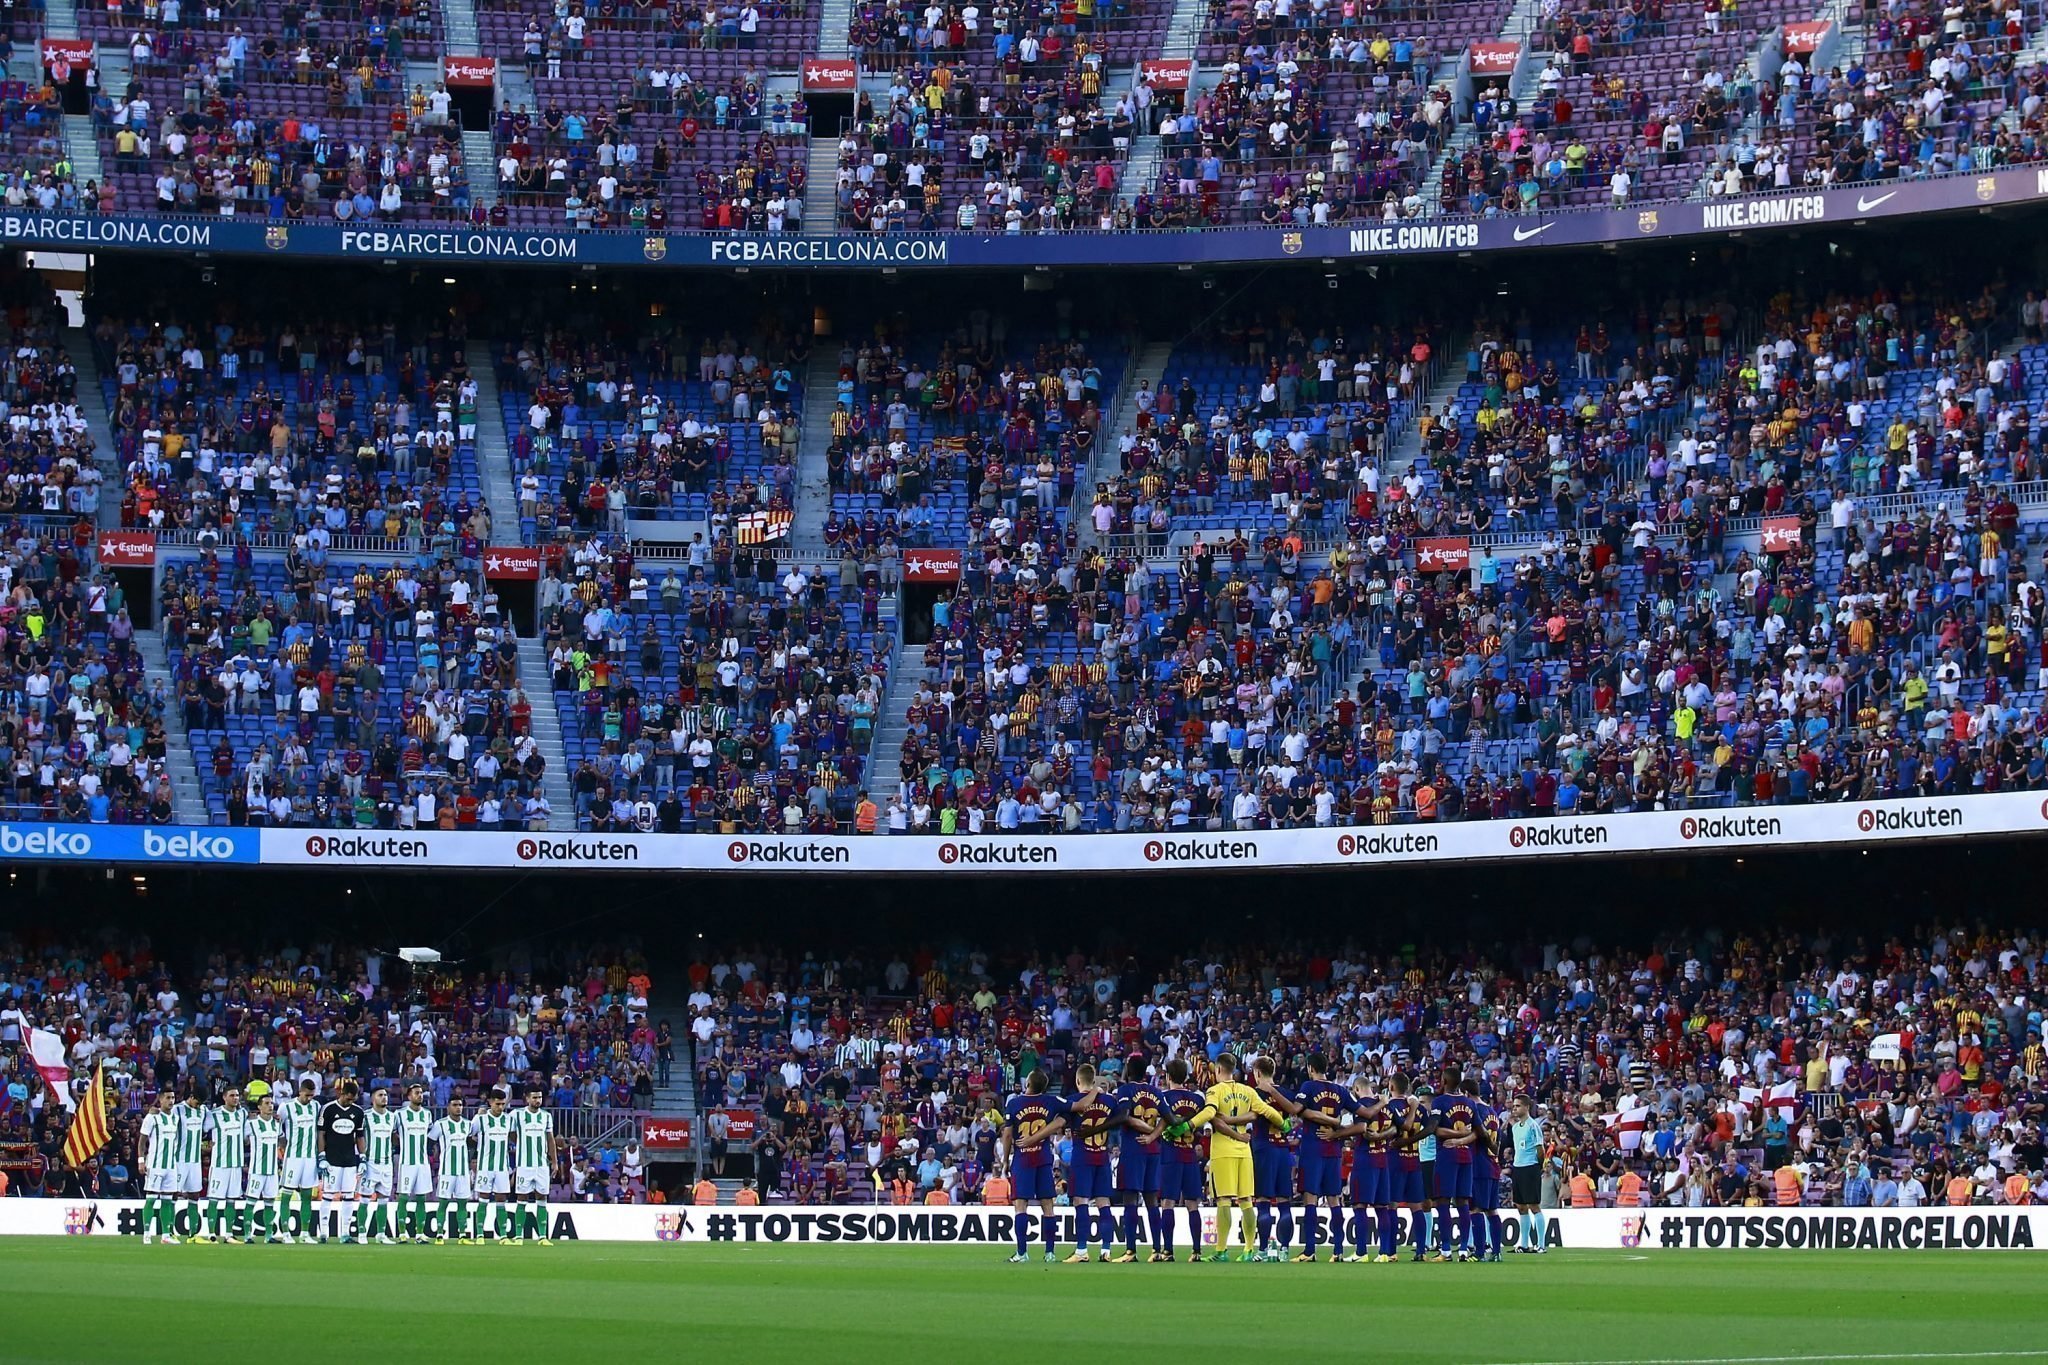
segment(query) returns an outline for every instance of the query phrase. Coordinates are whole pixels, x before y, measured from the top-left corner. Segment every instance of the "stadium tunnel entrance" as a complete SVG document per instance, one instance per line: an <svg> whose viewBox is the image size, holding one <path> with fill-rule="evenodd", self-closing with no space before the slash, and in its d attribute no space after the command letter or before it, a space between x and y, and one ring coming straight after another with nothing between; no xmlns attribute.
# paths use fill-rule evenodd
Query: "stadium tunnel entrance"
<svg viewBox="0 0 2048 1365"><path fill-rule="evenodd" d="M487 83L479 85L461 84L448 86L451 116L464 131L487 131L493 128L495 84Z"/></svg>
<svg viewBox="0 0 2048 1365"><path fill-rule="evenodd" d="M854 115L854 97L852 93L824 93L808 92L803 96L808 112L808 127L811 137L838 139Z"/></svg>
<svg viewBox="0 0 2048 1365"><path fill-rule="evenodd" d="M539 632L538 582L523 580L500 580L493 584L498 595L501 613L511 622L515 633L522 637L532 637Z"/></svg>
<svg viewBox="0 0 2048 1365"><path fill-rule="evenodd" d="M936 606L942 597L951 595L953 584L930 582L903 582L898 590L898 617L904 644L922 646L930 643L934 630Z"/></svg>
<svg viewBox="0 0 2048 1365"><path fill-rule="evenodd" d="M156 572L155 568L117 568L112 572L131 620L139 630L154 630L157 625L157 595Z"/></svg>

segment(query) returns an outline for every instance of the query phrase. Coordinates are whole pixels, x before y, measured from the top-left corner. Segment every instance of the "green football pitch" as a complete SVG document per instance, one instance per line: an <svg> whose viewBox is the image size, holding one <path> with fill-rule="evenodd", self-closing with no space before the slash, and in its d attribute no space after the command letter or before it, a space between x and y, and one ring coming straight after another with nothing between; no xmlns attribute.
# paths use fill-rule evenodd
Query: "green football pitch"
<svg viewBox="0 0 2048 1365"><path fill-rule="evenodd" d="M409 1247L168 1247L97 1237L0 1240L0 1362L220 1361L254 1351L308 1365L397 1351L407 1359L638 1359L661 1355L817 1362L1137 1360L1187 1356L1242 1360L1623 1363L2048 1359L2048 1303L2041 1260L2029 1254L1555 1252L1494 1265L1007 1265L1000 1250L607 1243Z"/></svg>

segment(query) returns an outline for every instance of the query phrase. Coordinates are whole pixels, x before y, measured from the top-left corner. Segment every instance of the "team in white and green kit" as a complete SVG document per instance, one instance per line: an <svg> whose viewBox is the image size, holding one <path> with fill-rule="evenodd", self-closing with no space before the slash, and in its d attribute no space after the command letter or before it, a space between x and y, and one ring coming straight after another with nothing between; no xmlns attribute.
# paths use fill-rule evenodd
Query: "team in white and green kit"
<svg viewBox="0 0 2048 1365"><path fill-rule="evenodd" d="M545 1203L559 1144L539 1090L530 1091L524 1109L509 1110L504 1090L492 1090L484 1112L470 1117L458 1098L436 1117L418 1085L408 1086L403 1105L393 1108L387 1089L374 1090L354 1144L361 1162L353 1200L322 1158L321 1105L310 1079L280 1103L266 1093L252 1109L232 1086L210 1107L195 1089L181 1102L166 1089L143 1119L138 1157L144 1190L144 1240L176 1243L179 1206L194 1206L204 1190L193 1239L281 1243L325 1241L324 1232L340 1215L343 1241L546 1239ZM478 1204L494 1207L487 1219Z"/></svg>

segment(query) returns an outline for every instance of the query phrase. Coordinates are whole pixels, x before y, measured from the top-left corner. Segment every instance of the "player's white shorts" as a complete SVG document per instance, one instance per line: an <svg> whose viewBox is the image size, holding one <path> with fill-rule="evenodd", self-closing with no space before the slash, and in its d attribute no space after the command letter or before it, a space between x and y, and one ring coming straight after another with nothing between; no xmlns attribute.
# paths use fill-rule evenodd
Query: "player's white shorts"
<svg viewBox="0 0 2048 1365"><path fill-rule="evenodd" d="M452 1201L468 1201L474 1197L471 1180L469 1176L443 1174L438 1180L435 1195L438 1199Z"/></svg>
<svg viewBox="0 0 2048 1365"><path fill-rule="evenodd" d="M175 1169L178 1192L197 1196L205 1189L200 1162L180 1162Z"/></svg>
<svg viewBox="0 0 2048 1365"><path fill-rule="evenodd" d="M434 1184L430 1168L425 1166L406 1166L399 1169L396 1193L402 1197L427 1196L433 1192Z"/></svg>
<svg viewBox="0 0 2048 1365"><path fill-rule="evenodd" d="M360 1192L365 1197L390 1197L393 1191L393 1176L392 1167L388 1166L366 1166L361 1168Z"/></svg>
<svg viewBox="0 0 2048 1365"><path fill-rule="evenodd" d="M284 1188L296 1190L312 1190L320 1184L320 1167L316 1158L296 1157L285 1159L282 1181Z"/></svg>
<svg viewBox="0 0 2048 1365"><path fill-rule="evenodd" d="M327 1166L325 1170L324 1179L322 1183L325 1194L330 1197L352 1197L357 1194L362 1168L354 1166Z"/></svg>
<svg viewBox="0 0 2048 1365"><path fill-rule="evenodd" d="M144 1186L145 1193L155 1195L175 1194L180 1192L179 1177L179 1169L174 1166L163 1168L151 1169L146 1172Z"/></svg>
<svg viewBox="0 0 2048 1365"><path fill-rule="evenodd" d="M514 1192L519 1195L535 1194L545 1196L549 1193L550 1181L550 1172L546 1169L535 1169L527 1168L519 1170L516 1174Z"/></svg>
<svg viewBox="0 0 2048 1365"><path fill-rule="evenodd" d="M279 1177L275 1174L260 1176L251 1175L247 1178L245 1197L257 1200L274 1200L279 1194Z"/></svg>
<svg viewBox="0 0 2048 1365"><path fill-rule="evenodd" d="M238 1168L215 1167L210 1173L208 1180L207 1197L211 1199L240 1199L244 1197L244 1172Z"/></svg>
<svg viewBox="0 0 2048 1365"><path fill-rule="evenodd" d="M479 1173L475 1179L476 1192L480 1195L504 1195L510 1193L510 1175L506 1172L500 1171L489 1173Z"/></svg>

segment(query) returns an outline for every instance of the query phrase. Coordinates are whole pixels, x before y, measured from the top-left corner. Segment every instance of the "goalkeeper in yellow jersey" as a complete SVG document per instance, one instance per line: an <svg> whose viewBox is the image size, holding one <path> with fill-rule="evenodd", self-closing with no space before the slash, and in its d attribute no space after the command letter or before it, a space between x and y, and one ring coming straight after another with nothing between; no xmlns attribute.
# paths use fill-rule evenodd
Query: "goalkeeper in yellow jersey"
<svg viewBox="0 0 2048 1365"><path fill-rule="evenodd" d="M1248 1125L1254 1117L1263 1117L1284 1131L1292 1124L1290 1118L1266 1102L1253 1088L1238 1081L1238 1059L1225 1052L1212 1062L1217 1081L1205 1091L1203 1107L1178 1128L1198 1129L1207 1123L1211 1132L1209 1167L1219 1210L1216 1261L1227 1261L1232 1208L1240 1211L1239 1218L1244 1248L1243 1260L1250 1261L1255 1245L1255 1216L1253 1208L1253 1168Z"/></svg>

